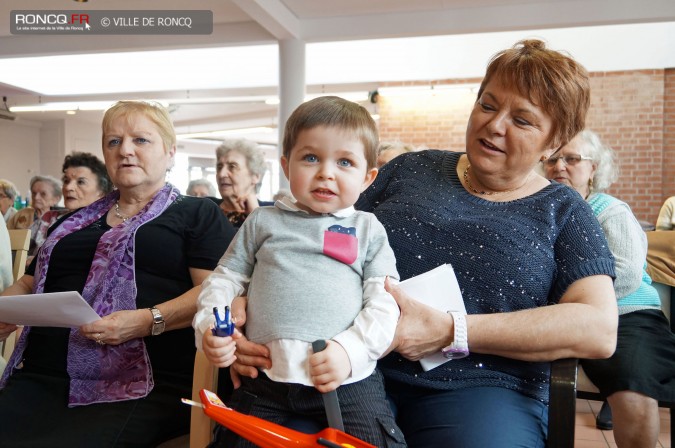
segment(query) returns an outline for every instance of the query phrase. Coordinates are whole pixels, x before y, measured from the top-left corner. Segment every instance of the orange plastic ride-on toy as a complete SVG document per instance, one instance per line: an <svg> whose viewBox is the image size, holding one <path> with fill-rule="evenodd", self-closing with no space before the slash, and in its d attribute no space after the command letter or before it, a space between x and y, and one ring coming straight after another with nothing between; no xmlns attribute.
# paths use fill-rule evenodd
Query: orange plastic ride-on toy
<svg viewBox="0 0 675 448"><path fill-rule="evenodd" d="M253 416L242 414L226 406L215 393L202 388L200 394L203 410L205 414L225 427L261 447L268 448L286 448L290 447L305 448L323 447L344 448L377 448L372 445L334 428L327 428L315 434L306 434ZM189 404L200 405L185 398L183 401Z"/></svg>

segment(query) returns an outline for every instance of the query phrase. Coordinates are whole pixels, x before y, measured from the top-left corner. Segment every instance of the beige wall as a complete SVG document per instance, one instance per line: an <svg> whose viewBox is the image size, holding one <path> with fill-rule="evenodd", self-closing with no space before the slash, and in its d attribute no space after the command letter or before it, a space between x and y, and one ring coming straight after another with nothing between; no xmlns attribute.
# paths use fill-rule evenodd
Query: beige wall
<svg viewBox="0 0 675 448"><path fill-rule="evenodd" d="M25 197L28 187L30 178L40 170L40 125L32 122L26 123L18 120L10 121L0 120L0 177L11 181L17 185L21 195Z"/></svg>

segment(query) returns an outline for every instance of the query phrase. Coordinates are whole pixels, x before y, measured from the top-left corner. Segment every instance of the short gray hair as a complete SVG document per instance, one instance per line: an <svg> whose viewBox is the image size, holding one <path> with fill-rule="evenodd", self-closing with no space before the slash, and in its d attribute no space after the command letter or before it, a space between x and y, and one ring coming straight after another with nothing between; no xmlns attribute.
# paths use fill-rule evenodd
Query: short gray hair
<svg viewBox="0 0 675 448"><path fill-rule="evenodd" d="M590 187L592 192L600 192L609 188L618 178L619 170L615 161L616 157L612 148L604 144L596 133L590 130L584 130L579 134L583 147L583 155L592 159L592 163L596 166L596 170L592 180L594 184Z"/></svg>
<svg viewBox="0 0 675 448"><path fill-rule="evenodd" d="M244 156L246 160L248 170L253 174L259 176L259 181L257 187L259 189L263 177L266 171L267 167L264 157L264 153L255 142L245 139L229 139L224 141L216 150L216 155L217 159L224 157L231 151L236 151Z"/></svg>
<svg viewBox="0 0 675 448"><path fill-rule="evenodd" d="M404 143L400 141L390 141L388 142L380 142L378 149L378 154L386 151L393 150L399 150L403 152L415 152L415 147L409 144Z"/></svg>
<svg viewBox="0 0 675 448"><path fill-rule="evenodd" d="M190 181L186 190L186 194L192 196L194 195L194 188L198 186L203 186L207 187L208 191L208 195L212 197L216 197L217 192L216 192L215 188L211 182L206 179L202 178L201 179L197 179Z"/></svg>
<svg viewBox="0 0 675 448"><path fill-rule="evenodd" d="M0 179L0 190L2 190L6 196L8 196L13 202L18 194L18 191L16 187L11 181L4 179Z"/></svg>
<svg viewBox="0 0 675 448"><path fill-rule="evenodd" d="M30 183L31 194L33 185L37 182L44 182L50 185L53 191L53 196L60 200L62 196L62 182L58 179L52 176L48 175L36 175L31 178Z"/></svg>

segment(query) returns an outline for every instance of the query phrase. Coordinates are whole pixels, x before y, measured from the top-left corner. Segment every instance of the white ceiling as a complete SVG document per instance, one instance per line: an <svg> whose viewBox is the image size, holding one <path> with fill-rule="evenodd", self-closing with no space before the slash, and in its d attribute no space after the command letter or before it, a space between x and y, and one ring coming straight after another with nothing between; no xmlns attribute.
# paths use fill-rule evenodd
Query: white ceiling
<svg viewBox="0 0 675 448"><path fill-rule="evenodd" d="M112 101L124 98L157 98L172 103L183 100L172 113L179 132L270 125L276 125L276 107L254 99L237 103L185 104L186 99L275 95L278 75L277 42L281 39L298 39L306 42L306 78L309 92L372 91L381 81L424 80L479 77L491 54L525 37L544 37L552 48L565 49L593 71L675 67L675 0L236 0L90 0L85 4L70 0L2 0L0 10L0 94L8 97L10 107L40 102L92 100ZM181 36L95 35L82 38L75 36L10 35L9 20L11 10L141 10L212 10L214 21L212 35ZM18 120L44 121L65 117L63 112L23 113ZM77 118L99 124L101 112L79 112ZM35 56L40 67L20 76L13 76ZM123 87L114 88L112 81L91 84L112 72ZM183 77L166 88L158 85L175 73ZM165 50L185 50L184 54L167 56ZM156 63L148 63L150 55L165 56ZM75 87L76 94L62 93Z"/></svg>

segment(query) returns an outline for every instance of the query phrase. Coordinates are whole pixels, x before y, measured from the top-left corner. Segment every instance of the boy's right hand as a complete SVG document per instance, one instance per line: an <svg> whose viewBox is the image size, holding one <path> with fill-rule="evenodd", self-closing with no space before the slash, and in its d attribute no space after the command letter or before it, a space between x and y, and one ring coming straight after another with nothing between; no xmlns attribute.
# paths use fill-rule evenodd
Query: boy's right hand
<svg viewBox="0 0 675 448"><path fill-rule="evenodd" d="M214 335L210 330L205 332L202 341L202 349L208 360L215 366L220 368L229 367L236 359L235 353L236 345L235 340L241 337L241 333L236 330L232 336L221 337Z"/></svg>

